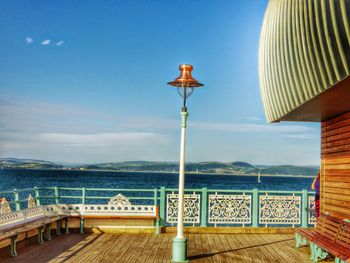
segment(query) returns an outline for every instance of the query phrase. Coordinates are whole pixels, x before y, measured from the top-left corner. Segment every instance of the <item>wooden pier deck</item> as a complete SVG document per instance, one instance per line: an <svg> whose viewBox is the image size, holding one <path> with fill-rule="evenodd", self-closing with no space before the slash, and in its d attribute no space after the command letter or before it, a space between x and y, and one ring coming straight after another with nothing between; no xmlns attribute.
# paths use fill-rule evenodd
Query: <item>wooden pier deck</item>
<svg viewBox="0 0 350 263"><path fill-rule="evenodd" d="M82 234L72 233L68 235L54 236L53 240L45 242L43 245L39 245L33 240L24 246L19 246L18 251L18 256L14 258L9 257L9 254L5 255L1 252L0 262L4 263L15 262L37 263L44 262L60 263L61 262L72 262L76 263L83 262L126 262L130 263L137 262L170 262L171 256L171 249L173 234L163 234L159 235L149 234L133 234L129 233L111 234ZM190 262L219 262L223 263L230 262L312 262L310 259L310 253L308 247L304 247L295 249L294 234L189 234L189 255Z"/></svg>

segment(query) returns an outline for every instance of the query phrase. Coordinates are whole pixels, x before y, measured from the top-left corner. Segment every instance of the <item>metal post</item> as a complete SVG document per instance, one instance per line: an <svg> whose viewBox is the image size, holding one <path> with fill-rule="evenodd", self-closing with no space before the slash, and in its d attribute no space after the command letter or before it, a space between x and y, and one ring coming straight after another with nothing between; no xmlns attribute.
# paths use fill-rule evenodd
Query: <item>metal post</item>
<svg viewBox="0 0 350 263"><path fill-rule="evenodd" d="M307 228L308 224L308 195L307 190L303 190L302 193L302 205L301 203L302 211L302 226L303 228Z"/></svg>
<svg viewBox="0 0 350 263"><path fill-rule="evenodd" d="M258 211L259 205L258 193L258 189L253 189L252 202L253 207L252 212L252 226L254 227L258 227L258 223L259 215Z"/></svg>
<svg viewBox="0 0 350 263"><path fill-rule="evenodd" d="M154 206L157 206L158 200L158 189L156 188L154 188Z"/></svg>
<svg viewBox="0 0 350 263"><path fill-rule="evenodd" d="M205 187L203 188L202 189L202 197L201 214L201 225L202 227L206 227L207 225L207 188Z"/></svg>
<svg viewBox="0 0 350 263"><path fill-rule="evenodd" d="M59 191L58 187L54 187L55 199L55 203L58 204L59 204Z"/></svg>
<svg viewBox="0 0 350 263"><path fill-rule="evenodd" d="M165 187L161 187L160 190L160 206L159 210L160 214L160 225L163 226L165 225L165 216L166 206L165 208L166 204L166 198Z"/></svg>
<svg viewBox="0 0 350 263"><path fill-rule="evenodd" d="M184 226L183 220L184 216L183 217L184 205L184 190L185 168L185 156L186 134L186 125L188 113L185 109L181 113L182 120L181 129L181 138L180 155L179 178L178 206L178 213L177 232L177 236L173 240L172 262L188 262L187 255L187 240L184 236L183 230Z"/></svg>
<svg viewBox="0 0 350 263"><path fill-rule="evenodd" d="M40 206L40 197L39 188L38 187L34 187L35 191L35 195L36 205L39 206Z"/></svg>
<svg viewBox="0 0 350 263"><path fill-rule="evenodd" d="M82 214L84 211L84 207L86 199L86 189L84 186L82 189L82 212L81 210ZM85 220L82 216L80 219L80 233L83 234L84 232L84 226Z"/></svg>
<svg viewBox="0 0 350 263"><path fill-rule="evenodd" d="M159 214L157 214L157 218L155 224L155 234L160 234L160 223ZM159 211L157 207L158 199L158 189L156 188L154 188L154 206L156 206L156 212L158 213Z"/></svg>
<svg viewBox="0 0 350 263"><path fill-rule="evenodd" d="M14 193L15 203L15 207L16 211L19 211L20 209L19 194L17 190L18 189L14 189L13 191Z"/></svg>

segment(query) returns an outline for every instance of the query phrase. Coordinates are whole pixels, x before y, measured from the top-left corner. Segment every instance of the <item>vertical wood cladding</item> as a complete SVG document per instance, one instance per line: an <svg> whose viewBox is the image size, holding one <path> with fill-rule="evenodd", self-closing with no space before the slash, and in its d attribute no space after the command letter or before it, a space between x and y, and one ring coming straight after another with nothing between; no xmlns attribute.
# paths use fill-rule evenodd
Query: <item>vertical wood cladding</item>
<svg viewBox="0 0 350 263"><path fill-rule="evenodd" d="M350 111L341 115L323 122L321 131L322 135L321 152L321 211L328 212L337 217L342 218L350 218Z"/></svg>

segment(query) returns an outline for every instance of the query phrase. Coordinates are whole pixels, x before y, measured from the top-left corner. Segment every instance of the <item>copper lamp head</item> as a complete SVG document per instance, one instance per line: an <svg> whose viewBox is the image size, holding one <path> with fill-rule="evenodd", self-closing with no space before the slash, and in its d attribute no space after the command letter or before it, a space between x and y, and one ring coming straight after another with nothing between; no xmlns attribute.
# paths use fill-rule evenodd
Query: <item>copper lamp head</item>
<svg viewBox="0 0 350 263"><path fill-rule="evenodd" d="M180 74L180 76L173 81L166 83L168 84L175 87L182 87L186 88L187 87L194 88L204 86L204 85L200 83L195 79L192 77L191 73L193 69L193 66L188 64L183 64L179 66Z"/></svg>

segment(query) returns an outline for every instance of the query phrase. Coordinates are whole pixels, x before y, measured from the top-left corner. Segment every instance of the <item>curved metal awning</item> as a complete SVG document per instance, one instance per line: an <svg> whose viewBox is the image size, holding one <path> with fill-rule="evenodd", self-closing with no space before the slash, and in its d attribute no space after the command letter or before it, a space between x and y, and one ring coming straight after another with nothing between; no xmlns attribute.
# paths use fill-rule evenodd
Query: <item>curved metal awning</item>
<svg viewBox="0 0 350 263"><path fill-rule="evenodd" d="M350 110L350 28L349 24L350 10L350 0L270 0L265 15L260 38L259 57L259 74L261 94L267 119L271 122L287 120L304 121L321 121Z"/></svg>

